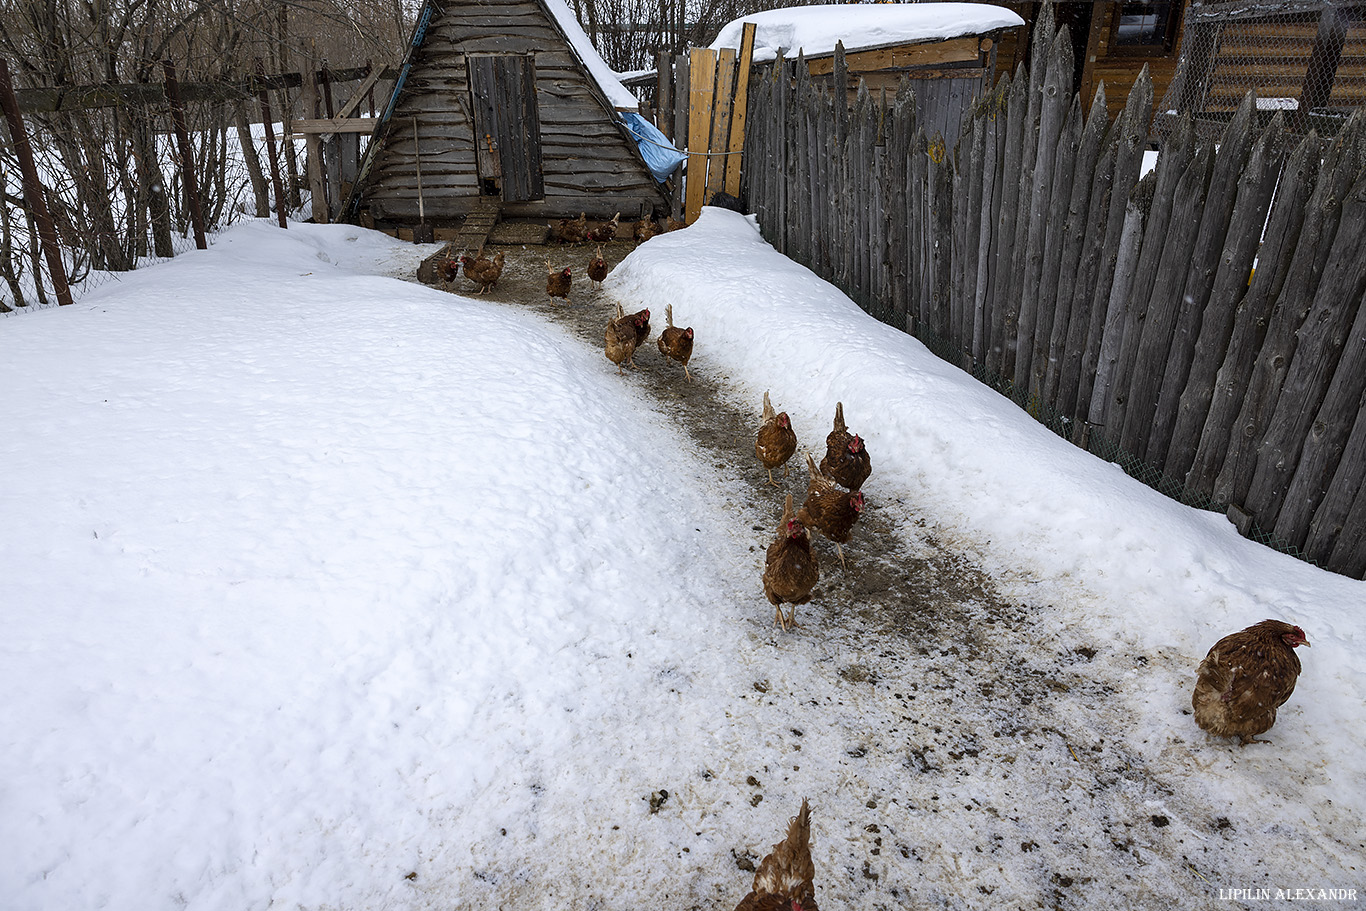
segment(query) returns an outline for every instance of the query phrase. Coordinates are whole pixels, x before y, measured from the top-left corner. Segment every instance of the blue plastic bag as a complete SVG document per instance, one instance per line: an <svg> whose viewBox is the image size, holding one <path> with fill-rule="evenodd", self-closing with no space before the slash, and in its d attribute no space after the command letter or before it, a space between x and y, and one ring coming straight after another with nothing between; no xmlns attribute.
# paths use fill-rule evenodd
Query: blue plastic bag
<svg viewBox="0 0 1366 911"><path fill-rule="evenodd" d="M638 114L624 112L623 116L628 129L636 140L642 155L656 180L661 183L670 176L686 158L686 155L673 146L665 136L652 124Z"/></svg>

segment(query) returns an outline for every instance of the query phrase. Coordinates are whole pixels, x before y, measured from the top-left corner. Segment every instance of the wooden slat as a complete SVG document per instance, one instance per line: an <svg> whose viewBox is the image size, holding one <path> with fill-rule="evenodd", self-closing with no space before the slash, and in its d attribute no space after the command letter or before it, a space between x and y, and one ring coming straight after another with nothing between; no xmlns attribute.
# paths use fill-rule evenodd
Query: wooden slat
<svg viewBox="0 0 1366 911"><path fill-rule="evenodd" d="M354 133L367 134L372 132L379 120L372 118L351 118L318 119L294 119L291 123L291 134L315 134L328 135L338 133Z"/></svg>
<svg viewBox="0 0 1366 911"><path fill-rule="evenodd" d="M709 202L712 195L721 190L724 184L727 157L724 153L730 148L729 133L732 112L736 53L734 48L723 48L718 54L711 135L708 146L709 152L705 202Z"/></svg>
<svg viewBox="0 0 1366 911"><path fill-rule="evenodd" d="M1240 506L1265 526L1275 522L1275 515L1259 515L1256 507L1249 503L1249 492L1259 459L1259 451L1277 407L1299 341L1298 334L1315 299L1321 277L1321 250L1329 249L1337 232L1338 201L1344 197L1356 170L1352 148L1356 143L1355 131L1344 129L1321 157L1315 188L1306 206L1306 214L1294 252L1266 326L1264 338L1231 434L1230 446L1214 481L1213 496L1216 502ZM1297 402L1296 407L1304 408L1309 403Z"/></svg>
<svg viewBox="0 0 1366 911"><path fill-rule="evenodd" d="M690 224L696 220L704 201L708 160L705 154L709 147L716 68L716 52L703 48L693 48L690 52L690 74L688 148L685 221Z"/></svg>
<svg viewBox="0 0 1366 911"><path fill-rule="evenodd" d="M747 115L748 117L749 90L756 25L751 22L743 25L741 45L739 56L734 106L727 149L729 153L726 160L724 191L733 196L739 197L740 193Z"/></svg>

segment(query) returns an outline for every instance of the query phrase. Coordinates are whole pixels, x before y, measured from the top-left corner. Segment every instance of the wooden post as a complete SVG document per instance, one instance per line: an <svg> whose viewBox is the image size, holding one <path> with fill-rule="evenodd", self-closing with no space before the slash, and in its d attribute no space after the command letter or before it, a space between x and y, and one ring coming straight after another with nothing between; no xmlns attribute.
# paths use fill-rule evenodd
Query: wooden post
<svg viewBox="0 0 1366 911"><path fill-rule="evenodd" d="M689 153L686 186L686 208L685 221L689 224L696 220L703 204L706 187L709 143L716 70L716 53L710 49L694 48L690 52L690 78L688 144Z"/></svg>
<svg viewBox="0 0 1366 911"><path fill-rule="evenodd" d="M306 162L311 200L312 215L314 223L326 223L330 222L322 171L321 139L318 134L310 133L305 135ZM310 63L309 69L304 75L303 90L305 113L310 116L317 116L318 94L317 74Z"/></svg>
<svg viewBox="0 0 1366 911"><path fill-rule="evenodd" d="M69 305L73 302L62 260L54 223L46 203L29 140L23 124L13 86L7 60L0 57L0 104L3 108L21 170L26 207L31 211L41 239L44 257L51 275L54 290L60 305Z"/></svg>
<svg viewBox="0 0 1366 911"><path fill-rule="evenodd" d="M735 97L725 167L724 192L738 198L740 191L742 164L748 105L748 90L756 28L755 23L745 23L743 28L736 83Z"/></svg>
<svg viewBox="0 0 1366 911"><path fill-rule="evenodd" d="M657 116L656 124L663 134L672 141L673 137L673 81L671 69L671 56L666 52L659 52L656 56L656 66L657 70L655 107Z"/></svg>
<svg viewBox="0 0 1366 911"><path fill-rule="evenodd" d="M1293 116L1293 128L1298 132L1304 132L1308 124L1308 117L1311 111L1326 104L1331 94L1343 52L1348 24L1343 13L1332 4L1324 4L1300 96L1298 107Z"/></svg>
<svg viewBox="0 0 1366 911"><path fill-rule="evenodd" d="M679 54L674 56L674 123L671 138L674 143L686 147L688 128L688 102L690 98L691 70L690 57L686 54ZM680 220L684 217L683 190L685 179L680 168L673 182L672 217Z"/></svg>
<svg viewBox="0 0 1366 911"><path fill-rule="evenodd" d="M340 201L337 190L340 179L340 141L337 134L325 137L320 137L323 154L323 182L330 213ZM324 115L331 120L335 115L332 92L332 77L325 57L321 62L320 80L324 104Z"/></svg>
<svg viewBox="0 0 1366 911"><path fill-rule="evenodd" d="M371 59L367 58L365 62L365 68L369 73L369 77L366 82L366 95L370 118L375 118L375 109L374 86L377 79L377 72L373 67Z"/></svg>
<svg viewBox="0 0 1366 911"><path fill-rule="evenodd" d="M204 222L194 167L193 156L174 66L170 59L164 59L163 64L166 94L170 105L180 158L187 200L198 249L207 249Z"/></svg>
<svg viewBox="0 0 1366 911"><path fill-rule="evenodd" d="M278 223L281 228L287 228L287 220L286 213L287 207L276 148L273 125L267 91L264 79L264 65L262 59L258 57L255 61L255 73L262 80L259 85L259 99L271 172L272 184L275 196Z"/></svg>

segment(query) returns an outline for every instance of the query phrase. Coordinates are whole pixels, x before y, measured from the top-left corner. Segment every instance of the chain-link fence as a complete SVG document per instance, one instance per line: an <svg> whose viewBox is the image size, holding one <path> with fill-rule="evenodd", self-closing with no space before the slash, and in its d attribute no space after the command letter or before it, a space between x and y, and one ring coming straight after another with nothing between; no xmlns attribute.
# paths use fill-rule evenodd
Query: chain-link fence
<svg viewBox="0 0 1366 911"><path fill-rule="evenodd" d="M1218 135L1248 91L1255 91L1258 116L1267 122L1279 110L1289 131L1302 134L1313 128L1322 136L1336 134L1353 110L1366 104L1366 3L1349 0L1196 0L1187 11L1178 72L1157 110L1159 114L1155 128L1164 135L1174 129L1180 114L1189 112L1204 135Z"/></svg>

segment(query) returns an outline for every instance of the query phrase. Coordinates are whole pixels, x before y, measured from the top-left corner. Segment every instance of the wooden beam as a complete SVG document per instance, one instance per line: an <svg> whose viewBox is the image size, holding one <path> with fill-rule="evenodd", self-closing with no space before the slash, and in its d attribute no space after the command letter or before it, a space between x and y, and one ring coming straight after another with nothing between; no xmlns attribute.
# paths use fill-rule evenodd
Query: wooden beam
<svg viewBox="0 0 1366 911"><path fill-rule="evenodd" d="M727 152L724 191L733 196L739 197L748 102L748 91L756 29L755 23L745 23L743 27L736 86L735 98Z"/></svg>
<svg viewBox="0 0 1366 911"><path fill-rule="evenodd" d="M716 66L716 52L705 48L693 48L690 52L690 68L688 156L686 185L685 220L689 225L696 220L702 206L705 191L708 160L706 153L709 147Z"/></svg>
<svg viewBox="0 0 1366 911"><path fill-rule="evenodd" d="M908 66L931 66L957 62L966 63L977 63L980 59L979 40L976 36L926 44L916 44L846 53L846 64L851 72L861 72ZM808 70L812 76L833 73L834 59L833 54L807 59Z"/></svg>
<svg viewBox="0 0 1366 911"><path fill-rule="evenodd" d="M377 118L347 117L339 117L330 119L294 119L291 124L291 134L305 135L316 134L324 136L336 133L371 133L378 122Z"/></svg>
<svg viewBox="0 0 1366 911"><path fill-rule="evenodd" d="M133 83L89 86L71 86L17 89L15 93L21 113L47 113L115 107L144 107L163 104L167 101L162 84ZM254 98L262 86L270 90L301 87L304 77L299 73L288 73L243 80L206 83L184 83L179 86L183 102L217 101ZM333 82L353 82L375 73L376 79L397 77L397 71L391 68L376 70L370 66L334 71L329 74Z"/></svg>

